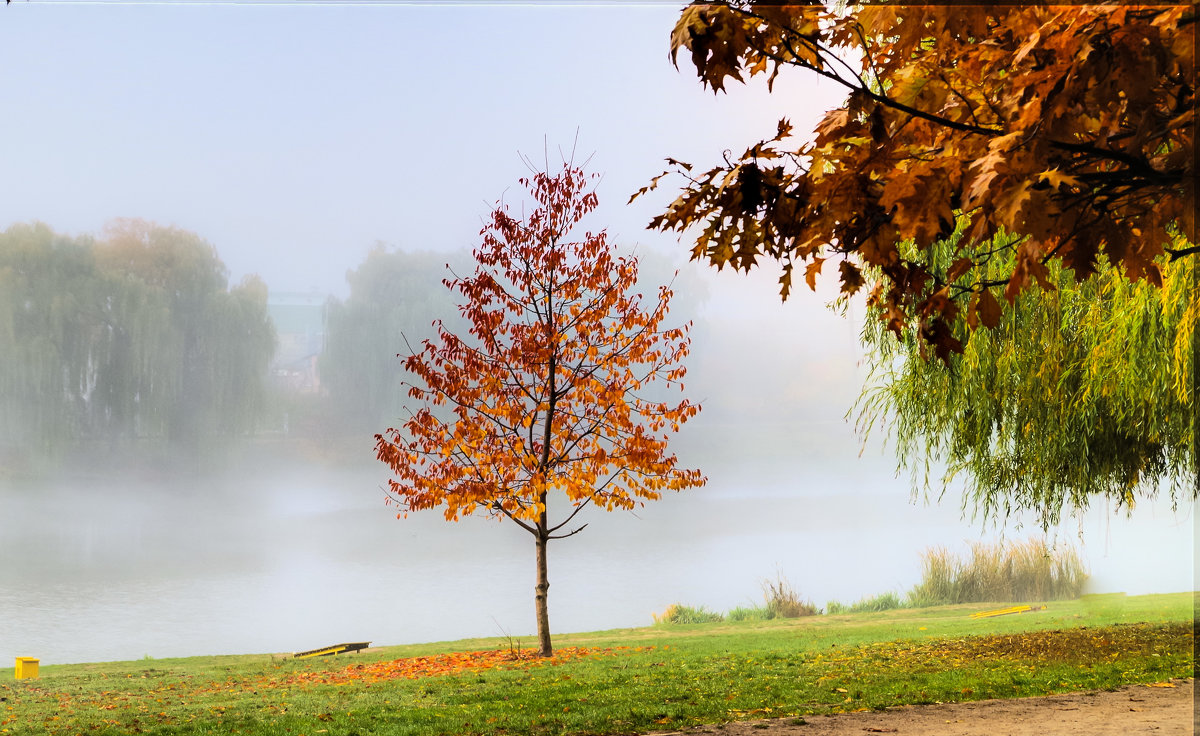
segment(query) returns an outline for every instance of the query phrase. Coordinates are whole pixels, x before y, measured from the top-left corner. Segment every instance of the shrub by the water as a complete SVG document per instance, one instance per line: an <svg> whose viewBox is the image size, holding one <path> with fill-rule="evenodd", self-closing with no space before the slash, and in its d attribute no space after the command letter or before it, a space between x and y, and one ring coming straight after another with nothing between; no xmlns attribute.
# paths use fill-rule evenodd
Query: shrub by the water
<svg viewBox="0 0 1200 736"><path fill-rule="evenodd" d="M763 585L764 597L766 602L767 618L773 619L780 618L796 618L820 614L820 609L810 602L802 600L793 586L782 576L777 575L775 580L764 580Z"/></svg>

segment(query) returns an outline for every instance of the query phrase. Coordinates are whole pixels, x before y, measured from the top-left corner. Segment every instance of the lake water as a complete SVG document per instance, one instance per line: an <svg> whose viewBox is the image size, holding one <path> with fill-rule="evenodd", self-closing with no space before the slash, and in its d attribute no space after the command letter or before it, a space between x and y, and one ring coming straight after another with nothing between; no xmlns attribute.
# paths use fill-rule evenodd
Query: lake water
<svg viewBox="0 0 1200 736"><path fill-rule="evenodd" d="M79 483L69 490L32 484L0 488L0 667L16 656L38 656L44 664L226 653L291 652L343 641L368 640L381 645L500 635L532 637L533 549L529 536L512 525L475 519L449 525L434 511L399 520L382 502L382 475L370 469L355 473L300 465L245 482L162 479ZM711 472L709 487L664 499L635 513L591 513L587 531L550 546L551 628L564 632L647 625L653 613L676 601L722 610L760 600L762 579L781 574L818 606L832 599L848 602L889 590L905 591L920 578L920 551L934 544L965 551L968 541L998 537L961 517L955 499L934 507L910 502L905 486L881 466L846 464L836 477L805 475L795 468L753 478L731 470ZM1095 591L1168 592L1193 589L1196 549L1191 504L1173 514L1165 503L1146 503L1129 519L1094 510L1060 529L1059 538L1082 544ZM1008 538L1027 536L1009 525Z"/></svg>

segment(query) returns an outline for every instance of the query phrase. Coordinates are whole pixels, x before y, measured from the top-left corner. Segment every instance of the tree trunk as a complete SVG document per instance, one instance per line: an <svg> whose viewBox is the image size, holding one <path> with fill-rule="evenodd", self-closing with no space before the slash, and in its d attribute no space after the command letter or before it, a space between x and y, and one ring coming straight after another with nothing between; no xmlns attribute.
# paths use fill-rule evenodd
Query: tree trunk
<svg viewBox="0 0 1200 736"><path fill-rule="evenodd" d="M544 510L536 528L535 542L536 550L537 580L535 590L536 615L539 645L539 656L548 657L553 656L548 614L548 592L549 586L547 560L547 549L549 533L547 527L547 516Z"/></svg>

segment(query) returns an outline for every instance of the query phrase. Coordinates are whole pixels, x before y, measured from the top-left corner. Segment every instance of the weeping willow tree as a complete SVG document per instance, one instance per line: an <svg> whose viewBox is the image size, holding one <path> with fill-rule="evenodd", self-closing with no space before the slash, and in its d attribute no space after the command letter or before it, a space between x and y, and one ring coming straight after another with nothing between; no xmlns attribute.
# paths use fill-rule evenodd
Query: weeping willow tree
<svg viewBox="0 0 1200 736"><path fill-rule="evenodd" d="M857 405L860 432L866 437L881 426L894 444L901 468L912 472L914 492L944 491L958 477L966 487L965 506L986 520L1005 520L1017 512L1032 512L1044 529L1101 498L1130 510L1138 500L1165 490L1174 503L1197 496L1194 351L1198 313L1195 258L1163 263L1163 287L1132 280L1104 261L1089 279L1077 283L1072 272L1050 265L1053 290L1027 289L1003 313L995 329L960 330L964 351L945 360L927 359L915 339L896 340L876 314L868 314L862 340L869 350L867 383ZM1002 279L1014 266L1002 256L1012 248L996 247L996 257L975 268L974 283ZM955 259L952 239L931 253L933 271L945 273Z"/></svg>
<svg viewBox="0 0 1200 736"><path fill-rule="evenodd" d="M121 414L136 417L135 431L142 436L164 436L174 444L194 445L205 436L251 432L265 411L267 367L275 349L275 334L266 309L267 289L259 278L252 275L230 288L227 269L212 245L195 233L138 220L114 220L106 229L106 238L96 245L96 258L106 277L122 286L113 292L123 298L114 321L116 336L126 341L125 348L113 357L123 360L120 369L106 371L104 387L116 381L120 388L111 391L113 407L121 407Z"/></svg>
<svg viewBox="0 0 1200 736"><path fill-rule="evenodd" d="M193 450L203 438L251 432L264 411L266 371L276 340L266 310L266 287L254 276L229 289L226 270L212 246L195 234L136 221L116 221L103 241L59 235L44 224L16 225L0 233L0 475L6 463L32 456L53 457L87 444L126 445L136 441L166 442Z"/></svg>
<svg viewBox="0 0 1200 736"><path fill-rule="evenodd" d="M104 289L97 271L91 241L57 235L44 225L14 226L0 235L0 447L45 451L56 446L63 438L86 430L86 402L95 381L91 367L95 344L105 338Z"/></svg>

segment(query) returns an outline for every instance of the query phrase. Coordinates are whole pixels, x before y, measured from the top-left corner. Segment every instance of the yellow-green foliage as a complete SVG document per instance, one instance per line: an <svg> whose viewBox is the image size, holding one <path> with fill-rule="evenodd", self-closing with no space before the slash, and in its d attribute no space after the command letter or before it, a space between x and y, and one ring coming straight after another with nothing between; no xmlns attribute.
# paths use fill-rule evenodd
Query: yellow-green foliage
<svg viewBox="0 0 1200 736"><path fill-rule="evenodd" d="M870 313L863 340L871 350L871 376L858 405L860 426L867 434L878 423L886 427L901 463L913 472L914 489L931 488L930 471L944 466L943 489L955 476L966 480L966 500L987 519L1002 519L1019 510L1030 510L1047 529L1072 510L1086 508L1094 498L1107 498L1119 506L1132 507L1139 496L1153 495L1161 485L1177 500L1195 496L1196 453L1192 346L1198 323L1195 257L1162 262L1163 286L1131 279L1102 260L1092 276L1080 282L1053 260L1047 265L1054 289L1028 288L1005 310L996 329L958 327L965 349L945 362L925 358L916 340L898 341ZM1018 240L998 239L992 261L973 270L961 283L993 282L1011 269L1013 246ZM931 271L943 274L956 255L951 241L932 255Z"/></svg>

